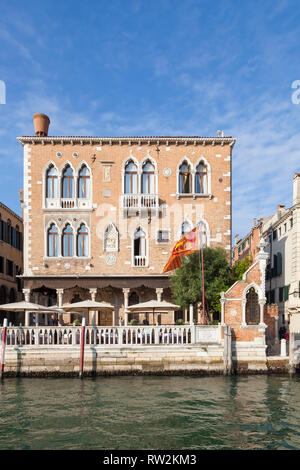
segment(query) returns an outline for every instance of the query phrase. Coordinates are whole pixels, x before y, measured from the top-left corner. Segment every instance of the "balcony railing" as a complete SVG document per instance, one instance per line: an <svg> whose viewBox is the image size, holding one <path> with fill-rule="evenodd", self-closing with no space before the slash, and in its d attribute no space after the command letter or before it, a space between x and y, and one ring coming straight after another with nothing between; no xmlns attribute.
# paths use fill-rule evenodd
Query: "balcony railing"
<svg viewBox="0 0 300 470"><path fill-rule="evenodd" d="M114 346L124 345L128 346L149 345L172 345L176 346L199 343L221 344L221 327L213 325L202 326L196 325L185 325L181 326L171 325L159 326L119 326L117 327L87 326L85 330L85 345ZM80 343L81 327L65 327L46 326L42 327L7 327L6 344L8 348L25 347L79 347ZM3 328L0 328L0 344L1 342Z"/></svg>
<svg viewBox="0 0 300 470"><path fill-rule="evenodd" d="M137 267L146 267L147 263L147 259L146 256L134 256L134 266Z"/></svg>
<svg viewBox="0 0 300 470"><path fill-rule="evenodd" d="M159 208L159 199L158 194L123 194L122 197L122 204L121 202L122 207L125 212L130 211L140 212L144 210L152 210L157 211Z"/></svg>
<svg viewBox="0 0 300 470"><path fill-rule="evenodd" d="M78 198L46 198L45 203L45 209L91 209L92 207L92 202L90 199Z"/></svg>

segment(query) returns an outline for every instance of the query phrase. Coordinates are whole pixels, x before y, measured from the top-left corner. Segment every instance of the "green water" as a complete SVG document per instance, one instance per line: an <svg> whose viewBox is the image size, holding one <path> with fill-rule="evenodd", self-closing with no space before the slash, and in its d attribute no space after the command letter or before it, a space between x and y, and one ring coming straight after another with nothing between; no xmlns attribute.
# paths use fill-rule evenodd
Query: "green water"
<svg viewBox="0 0 300 470"><path fill-rule="evenodd" d="M300 378L265 376L239 377L125 377L73 379L6 379L0 386L0 449L169 449L300 449Z"/></svg>

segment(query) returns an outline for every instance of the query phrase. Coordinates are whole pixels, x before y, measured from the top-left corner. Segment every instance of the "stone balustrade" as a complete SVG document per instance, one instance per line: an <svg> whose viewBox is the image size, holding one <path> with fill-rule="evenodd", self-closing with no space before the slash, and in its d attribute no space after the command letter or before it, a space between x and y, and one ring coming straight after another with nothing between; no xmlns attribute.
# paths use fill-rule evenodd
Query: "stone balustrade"
<svg viewBox="0 0 300 470"><path fill-rule="evenodd" d="M172 346L189 345L202 343L209 344L217 344L221 343L221 326L209 325L205 326L193 325L185 325L179 326L169 325L161 326L120 326L116 327L102 326L87 326L85 329L85 344L99 346L127 346L131 347L142 346L165 345ZM39 327L25 327L11 327L7 328L7 347L26 346L42 347L49 346L62 346L66 347L71 346L75 347L80 345L80 339L81 327L70 326L62 327L49 326ZM0 328L0 340L1 342L3 328Z"/></svg>

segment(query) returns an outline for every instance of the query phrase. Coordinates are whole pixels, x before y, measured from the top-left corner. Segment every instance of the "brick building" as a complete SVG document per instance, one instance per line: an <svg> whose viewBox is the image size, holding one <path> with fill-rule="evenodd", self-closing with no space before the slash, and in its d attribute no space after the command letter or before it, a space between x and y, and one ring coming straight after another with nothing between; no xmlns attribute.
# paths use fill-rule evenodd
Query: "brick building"
<svg viewBox="0 0 300 470"><path fill-rule="evenodd" d="M24 235L25 239L24 264L24 290L26 298L40 303L61 305L65 303L89 298L107 301L115 305L114 313L99 312L95 319L98 324L110 325L128 322L128 305L156 298L172 301L168 274L161 274L175 242L187 231L200 224L204 234L203 242L210 246L223 246L231 256L231 157L235 139L219 135L215 137L98 137L48 136L49 117L38 113L34 118L36 135L17 138L24 148ZM174 313L160 315L159 321L163 324L174 322ZM65 321L73 320L65 315Z"/></svg>
<svg viewBox="0 0 300 470"><path fill-rule="evenodd" d="M22 219L4 204L0 202L0 304L4 304L17 301L22 300L22 289L21 280L18 276L22 274L23 270L23 223ZM23 319L18 313L0 311L0 323L2 324L3 318L6 317L9 323L17 324L19 319Z"/></svg>
<svg viewBox="0 0 300 470"><path fill-rule="evenodd" d="M243 259L247 256L254 260L257 253L258 253L259 249L258 245L262 235L264 219L260 218L259 220L255 219L253 226L250 231L247 235L240 239L238 233L235 237L233 251L233 264Z"/></svg>

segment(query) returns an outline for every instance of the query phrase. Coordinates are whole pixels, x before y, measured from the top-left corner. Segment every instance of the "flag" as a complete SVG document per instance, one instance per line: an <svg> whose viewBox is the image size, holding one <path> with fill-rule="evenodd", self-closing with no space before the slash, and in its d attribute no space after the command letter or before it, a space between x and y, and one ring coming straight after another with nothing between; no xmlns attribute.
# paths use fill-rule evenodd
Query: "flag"
<svg viewBox="0 0 300 470"><path fill-rule="evenodd" d="M199 250L198 241L198 236L199 226L196 226L194 229L184 235L175 245L173 249L170 257L168 261L163 270L163 273L176 269L182 265L181 260L182 257L189 255L198 251Z"/></svg>

